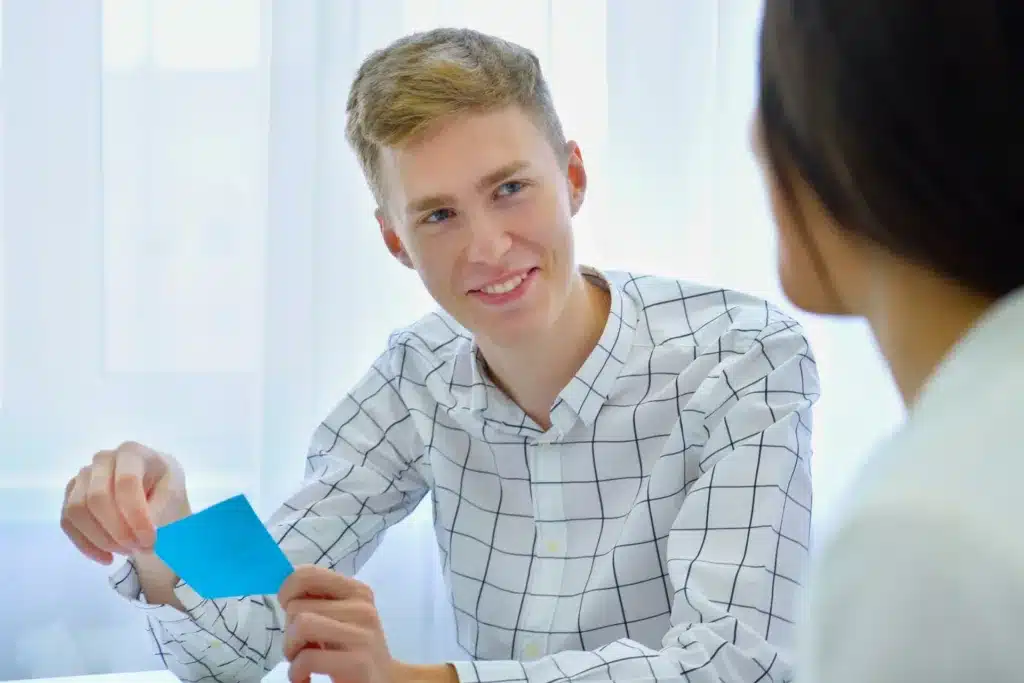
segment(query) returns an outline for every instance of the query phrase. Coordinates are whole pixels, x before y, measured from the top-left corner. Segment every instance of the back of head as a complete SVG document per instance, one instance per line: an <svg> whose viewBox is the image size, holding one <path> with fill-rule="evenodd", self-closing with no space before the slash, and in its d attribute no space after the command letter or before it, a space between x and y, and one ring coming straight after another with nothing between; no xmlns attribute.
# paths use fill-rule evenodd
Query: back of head
<svg viewBox="0 0 1024 683"><path fill-rule="evenodd" d="M373 53L364 61L357 73L348 98L346 135L356 154L379 205L383 205L383 191L379 165L379 150L383 147L399 147L426 132L435 124L453 116L471 112L482 113L517 105L531 116L557 149L565 147L564 135L537 58L530 50L499 38L468 29L441 28L404 37Z"/></svg>
<svg viewBox="0 0 1024 683"><path fill-rule="evenodd" d="M1024 271L1016 240L1024 224L1024 3L1017 0L766 0L761 46L760 124L770 163L785 192L793 199L793 183L799 179L806 183L843 230L866 239L903 258L927 268L979 294L998 298L1024 285Z"/></svg>

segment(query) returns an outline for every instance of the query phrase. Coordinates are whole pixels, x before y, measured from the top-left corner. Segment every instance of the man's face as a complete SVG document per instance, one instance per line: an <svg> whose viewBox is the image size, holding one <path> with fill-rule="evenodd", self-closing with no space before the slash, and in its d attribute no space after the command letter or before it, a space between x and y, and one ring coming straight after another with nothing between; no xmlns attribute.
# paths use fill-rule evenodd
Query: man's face
<svg viewBox="0 0 1024 683"><path fill-rule="evenodd" d="M571 219L582 203L586 179L578 147L572 142L562 154L555 151L543 133L521 109L514 107L486 113L464 115L444 122L413 143L381 153L381 172L388 202L377 214L385 242L397 259L416 270L435 301L476 336L498 346L514 346L547 329L563 314L575 273Z"/></svg>

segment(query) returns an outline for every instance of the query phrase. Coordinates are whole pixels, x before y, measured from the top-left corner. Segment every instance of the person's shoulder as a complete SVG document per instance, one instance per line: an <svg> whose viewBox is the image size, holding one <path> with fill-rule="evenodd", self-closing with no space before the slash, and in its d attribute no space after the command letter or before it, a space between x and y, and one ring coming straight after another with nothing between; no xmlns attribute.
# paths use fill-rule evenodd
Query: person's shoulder
<svg viewBox="0 0 1024 683"><path fill-rule="evenodd" d="M922 424L912 416L904 425L874 449L833 502L832 511L818 517L816 535L822 561L836 571L835 566L878 564L877 570L884 573L887 560L895 553L909 552L908 561L915 555L957 555L969 562L981 553L990 561L1015 556L1024 562L1024 537L1004 521L1024 516L1024 499L1019 494L1016 483L1024 474L1024 467L1014 453L996 452L982 454L955 438L956 424L939 430Z"/></svg>
<svg viewBox="0 0 1024 683"><path fill-rule="evenodd" d="M643 337L647 337L654 345L669 344L686 344L700 347L716 344L725 337L746 339L752 343L760 336L770 334L805 338L804 331L798 321L767 298L737 289L666 276L614 270L603 272L608 281L632 301L638 312L638 321Z"/></svg>
<svg viewBox="0 0 1024 683"><path fill-rule="evenodd" d="M1024 580L1020 571L1024 553L1021 540L999 530L1013 514L984 520L979 514L962 514L968 506L915 490L911 482L902 500L894 496L872 497L846 514L829 536L817 544L806 597L806 613L801 619L801 658L809 680L913 680L946 681L975 680L962 674L946 676L950 666L978 671L1005 656L1016 631L1014 615L1024 608ZM865 652L879 653L878 657L864 657ZM980 680L1005 680L983 676Z"/></svg>
<svg viewBox="0 0 1024 683"><path fill-rule="evenodd" d="M425 368L429 371L441 365L453 362L457 357L471 352L473 343L471 334L450 315L442 309L438 308L426 314L410 324L395 330L388 337L386 348L382 356L389 366L395 369Z"/></svg>
<svg viewBox="0 0 1024 683"><path fill-rule="evenodd" d="M877 446L859 468L837 502L836 511L826 528L865 527L872 524L885 525L888 520L920 520L922 512L940 524L949 524L950 533L963 529L967 535L987 535L994 544L1018 544L1024 559L1024 540L1019 540L1015 529L998 520L1024 518L1024 497L1020 497L1017 482L1024 478L1024 461L1019 456L1015 426L1024 412L1005 399L1006 391L998 406L993 397L981 391L971 396L963 396L933 412L910 411L903 425Z"/></svg>
<svg viewBox="0 0 1024 683"><path fill-rule="evenodd" d="M353 402L363 404L371 397L381 394L385 385L391 389L387 394L405 404L403 410L411 408L430 414L435 404L452 405L458 401L453 394L453 387L471 386L471 363L473 344L470 334L442 310L436 310L403 327L395 329L388 335L386 343L369 368L348 392L342 405Z"/></svg>

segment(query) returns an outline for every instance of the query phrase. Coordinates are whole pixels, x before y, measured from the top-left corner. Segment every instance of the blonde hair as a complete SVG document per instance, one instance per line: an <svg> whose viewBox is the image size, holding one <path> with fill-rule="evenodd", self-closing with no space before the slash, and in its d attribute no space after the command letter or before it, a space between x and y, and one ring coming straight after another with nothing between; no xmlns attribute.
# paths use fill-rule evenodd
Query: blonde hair
<svg viewBox="0 0 1024 683"><path fill-rule="evenodd" d="M531 116L557 152L565 148L566 140L538 59L533 52L517 44L469 29L441 28L406 36L369 55L359 68L351 88L346 109L346 136L357 157L378 205L383 206L385 194L379 167L379 155L382 148L400 146L412 140L442 119L468 112L483 113L517 105Z"/></svg>

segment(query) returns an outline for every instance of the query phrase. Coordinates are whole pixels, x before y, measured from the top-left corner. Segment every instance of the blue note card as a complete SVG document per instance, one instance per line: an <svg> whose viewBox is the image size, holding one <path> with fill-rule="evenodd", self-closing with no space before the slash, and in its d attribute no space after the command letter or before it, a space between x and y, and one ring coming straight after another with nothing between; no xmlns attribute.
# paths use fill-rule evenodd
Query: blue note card
<svg viewBox="0 0 1024 683"><path fill-rule="evenodd" d="M276 594L294 568L273 539L244 495L238 495L187 517L157 529L155 553L203 598L212 599Z"/></svg>

